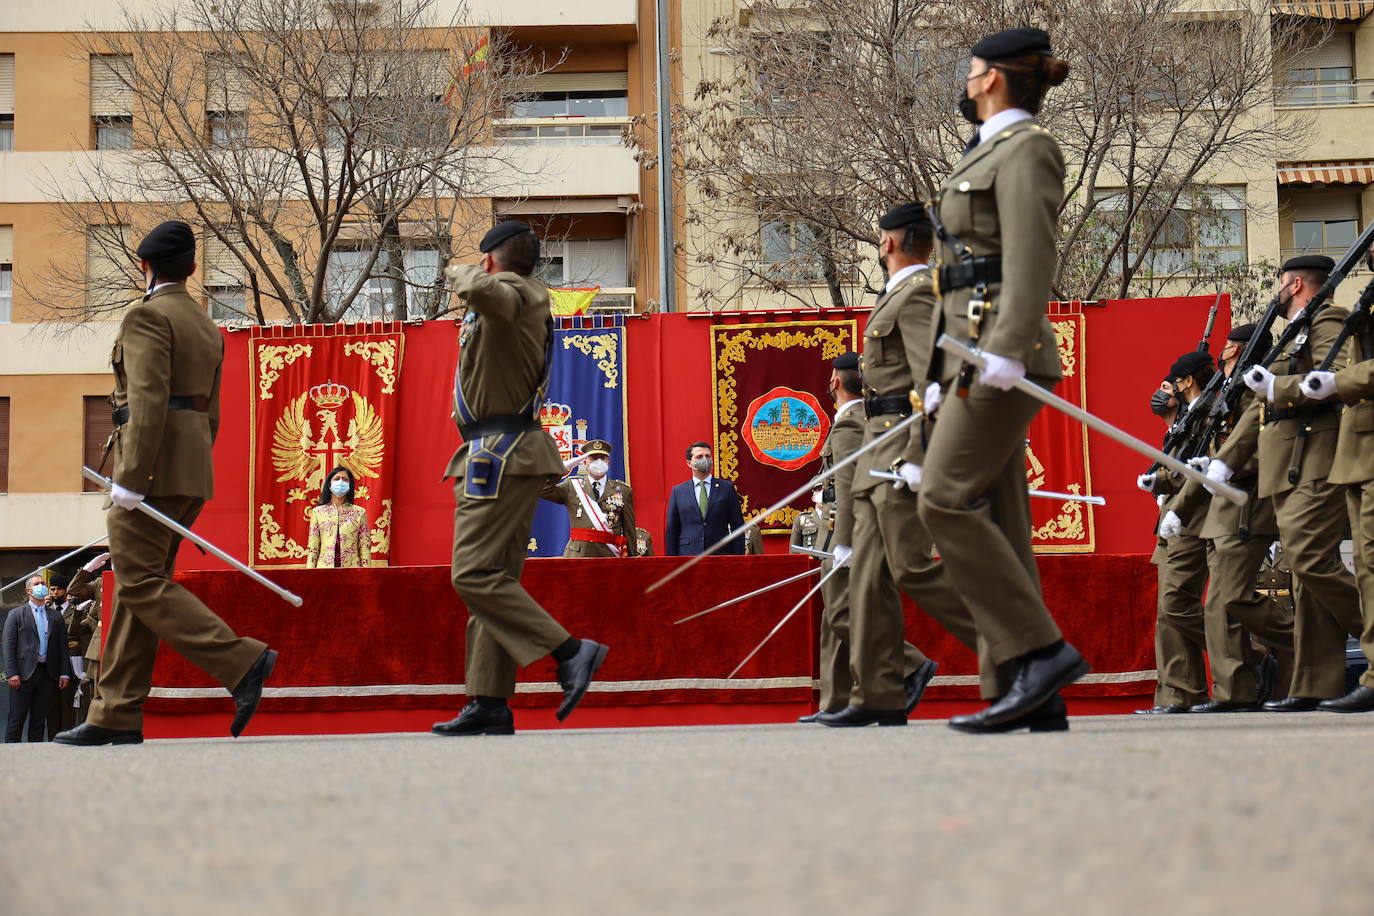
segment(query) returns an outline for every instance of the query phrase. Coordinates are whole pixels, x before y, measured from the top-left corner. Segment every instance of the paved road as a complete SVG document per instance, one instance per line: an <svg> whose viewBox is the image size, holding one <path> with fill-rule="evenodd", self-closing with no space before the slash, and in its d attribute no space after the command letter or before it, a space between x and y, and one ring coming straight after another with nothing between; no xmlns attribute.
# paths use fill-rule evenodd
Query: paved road
<svg viewBox="0 0 1374 916"><path fill-rule="evenodd" d="M963 736L936 723L849 732L797 725L528 733L511 738L443 739L422 735L160 741L138 747L83 750L44 745L0 746L0 814L7 835L0 857L0 914L235 913L635 913L1014 913L1369 913L1374 910L1374 812L1365 767L1374 738L1374 716L1250 715L1156 719L1117 717L1076 719L1070 735Z"/></svg>

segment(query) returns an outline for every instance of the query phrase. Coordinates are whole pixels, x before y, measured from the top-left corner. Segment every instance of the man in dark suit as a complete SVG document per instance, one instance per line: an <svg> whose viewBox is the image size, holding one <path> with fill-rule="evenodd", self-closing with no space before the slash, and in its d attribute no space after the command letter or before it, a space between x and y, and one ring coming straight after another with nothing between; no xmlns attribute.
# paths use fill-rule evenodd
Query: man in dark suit
<svg viewBox="0 0 1374 916"><path fill-rule="evenodd" d="M19 743L25 717L29 719L29 742L44 741L48 713L60 690L65 689L73 676L67 645L67 634L61 613L47 603L48 589L42 576L33 576L26 585L27 601L9 612L4 623L2 640L5 671L11 692L5 743Z"/></svg>
<svg viewBox="0 0 1374 916"><path fill-rule="evenodd" d="M675 486L671 492L667 510L664 555L685 556L698 554L744 524L739 497L732 482L711 476L712 454L710 446L704 442L695 442L686 451L686 462L693 479ZM719 553L739 555L745 553L744 539L738 537L725 545Z"/></svg>

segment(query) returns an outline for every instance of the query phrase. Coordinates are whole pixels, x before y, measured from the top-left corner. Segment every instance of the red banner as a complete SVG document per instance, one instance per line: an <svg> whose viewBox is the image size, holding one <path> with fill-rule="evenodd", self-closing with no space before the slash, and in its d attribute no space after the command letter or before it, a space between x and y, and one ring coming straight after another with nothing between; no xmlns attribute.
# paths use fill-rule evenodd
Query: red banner
<svg viewBox="0 0 1374 916"><path fill-rule="evenodd" d="M741 497L743 515L747 521L795 488L820 468L820 456L834 407L827 390L833 358L857 348L858 322L852 320L714 325L711 329L716 475L733 480ZM788 532L797 512L811 505L806 494L791 505L772 514L760 525L765 532Z"/></svg>
<svg viewBox="0 0 1374 916"><path fill-rule="evenodd" d="M326 476L335 466L344 466L355 474L355 502L367 510L373 565L387 565L393 524L394 436L399 400L396 387L402 361L404 336L398 323L254 328L249 347L250 456L249 553L253 566L286 568L306 566L310 510L316 505Z"/></svg>
<svg viewBox="0 0 1374 916"><path fill-rule="evenodd" d="M1086 427L1062 413L1047 407L1041 410L1030 426L1026 456L1028 489L1080 495L1093 495ZM1095 548L1093 506L1084 503L1032 497L1032 546L1037 553L1091 553ZM1086 320L1076 303L1052 303L1046 312L1054 331L1064 378L1056 389L1057 394L1078 406L1085 406L1086 394L1084 358L1086 353Z"/></svg>

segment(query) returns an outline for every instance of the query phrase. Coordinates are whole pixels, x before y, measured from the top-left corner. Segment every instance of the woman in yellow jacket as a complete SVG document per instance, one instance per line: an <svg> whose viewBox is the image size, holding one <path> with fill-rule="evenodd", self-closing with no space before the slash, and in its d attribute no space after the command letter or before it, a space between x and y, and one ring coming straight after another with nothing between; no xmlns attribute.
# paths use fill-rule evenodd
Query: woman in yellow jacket
<svg viewBox="0 0 1374 916"><path fill-rule="evenodd" d="M353 475L347 468L337 467L330 473L321 492L318 505L311 510L307 558L307 568L366 567L370 565L370 534L366 509L354 504L355 482Z"/></svg>

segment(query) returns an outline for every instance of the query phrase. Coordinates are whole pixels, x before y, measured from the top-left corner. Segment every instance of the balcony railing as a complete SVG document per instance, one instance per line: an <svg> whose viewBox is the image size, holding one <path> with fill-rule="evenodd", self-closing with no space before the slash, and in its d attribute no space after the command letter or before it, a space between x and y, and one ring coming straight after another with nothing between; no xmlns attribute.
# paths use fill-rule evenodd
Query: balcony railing
<svg viewBox="0 0 1374 916"><path fill-rule="evenodd" d="M1350 105L1374 104L1374 79L1320 82L1291 82L1275 85L1275 103L1276 107L1293 108L1334 107Z"/></svg>
<svg viewBox="0 0 1374 916"><path fill-rule="evenodd" d="M635 303L636 289L632 287L625 287L619 288L605 287L600 290L589 306L589 311L593 313L616 313L633 314L635 310Z"/></svg>
<svg viewBox="0 0 1374 916"><path fill-rule="evenodd" d="M1293 257L1304 255L1325 255L1337 260L1348 251L1348 245L1338 247L1315 248L1293 249L1281 249L1280 254L1280 261L1284 262ZM1352 273L1360 273L1365 270L1365 260L1361 258L1352 271Z"/></svg>
<svg viewBox="0 0 1374 916"><path fill-rule="evenodd" d="M506 143L536 145L619 145L623 130L631 121L625 117L585 117L569 116L545 118L508 118L495 120L495 136Z"/></svg>

